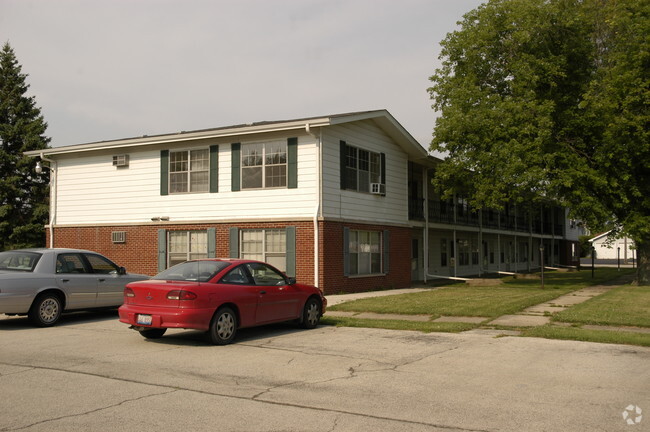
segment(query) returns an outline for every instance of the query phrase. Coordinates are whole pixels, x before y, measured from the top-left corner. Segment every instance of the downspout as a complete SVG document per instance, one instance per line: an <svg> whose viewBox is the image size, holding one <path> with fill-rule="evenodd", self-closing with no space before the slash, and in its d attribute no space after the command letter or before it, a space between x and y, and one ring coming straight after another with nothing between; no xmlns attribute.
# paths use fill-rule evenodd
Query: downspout
<svg viewBox="0 0 650 432"><path fill-rule="evenodd" d="M305 132L316 139L316 145L318 156L316 166L316 174L318 181L317 185L316 204L314 210L313 221L314 243L314 254L313 258L314 262L314 285L319 287L319 246L320 241L318 221L321 212L322 190L322 172L321 168L322 154L322 127L319 132L319 136L317 136L311 132L310 123L305 123Z"/></svg>
<svg viewBox="0 0 650 432"><path fill-rule="evenodd" d="M429 261L429 209L428 186L429 182L428 175L428 169L425 167L423 168L424 178L423 192L424 196L424 206L425 226L423 242L423 274L424 284L428 283L427 282L427 277L429 269L428 267Z"/></svg>
<svg viewBox="0 0 650 432"><path fill-rule="evenodd" d="M49 247L54 249L54 226L56 219L56 206L57 202L56 198L57 194L57 179L56 175L57 171L57 165L55 160L50 159L46 158L42 152L40 154L40 159L44 161L49 162L50 174L50 207L49 238L50 236Z"/></svg>

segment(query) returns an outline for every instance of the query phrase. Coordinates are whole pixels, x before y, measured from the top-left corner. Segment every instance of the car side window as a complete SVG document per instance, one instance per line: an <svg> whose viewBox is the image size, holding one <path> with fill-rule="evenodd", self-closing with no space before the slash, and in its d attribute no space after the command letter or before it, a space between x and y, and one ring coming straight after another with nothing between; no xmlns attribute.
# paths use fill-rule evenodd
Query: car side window
<svg viewBox="0 0 650 432"><path fill-rule="evenodd" d="M82 258L79 254L60 254L57 258L56 273L86 273Z"/></svg>
<svg viewBox="0 0 650 432"><path fill-rule="evenodd" d="M256 285L267 286L285 285L287 282L285 277L280 273L268 265L261 263L247 263L246 265L253 278Z"/></svg>
<svg viewBox="0 0 650 432"><path fill-rule="evenodd" d="M221 279L221 283L228 284L237 284L250 285L252 284L249 277L246 272L243 266L239 266L229 272Z"/></svg>
<svg viewBox="0 0 650 432"><path fill-rule="evenodd" d="M93 254L85 254L86 259L87 259L91 266L93 273L102 274L119 274L119 268L113 263L107 259L101 256Z"/></svg>

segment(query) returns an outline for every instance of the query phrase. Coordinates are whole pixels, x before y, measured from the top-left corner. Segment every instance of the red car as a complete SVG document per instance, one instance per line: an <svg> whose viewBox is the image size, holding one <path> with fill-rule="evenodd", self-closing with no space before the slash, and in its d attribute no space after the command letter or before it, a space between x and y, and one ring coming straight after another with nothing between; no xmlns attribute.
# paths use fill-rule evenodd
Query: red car
<svg viewBox="0 0 650 432"><path fill-rule="evenodd" d="M305 328L313 328L317 326L327 304L326 299L318 288L309 285L299 284L270 265L263 262L237 259L207 259L189 261L173 266L149 280L131 283L124 288L124 303L119 309L119 321L128 324L146 338L159 338L170 328L194 329L207 331L212 342L218 345L228 344L234 339L237 329L285 321L295 320Z"/></svg>

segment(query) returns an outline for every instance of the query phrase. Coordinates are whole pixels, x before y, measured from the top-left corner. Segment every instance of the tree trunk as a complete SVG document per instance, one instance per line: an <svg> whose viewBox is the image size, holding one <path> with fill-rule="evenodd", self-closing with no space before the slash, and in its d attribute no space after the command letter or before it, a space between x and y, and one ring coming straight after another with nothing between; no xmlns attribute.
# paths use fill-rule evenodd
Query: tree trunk
<svg viewBox="0 0 650 432"><path fill-rule="evenodd" d="M637 269L637 281L638 285L650 285L650 241L637 241L637 239L633 239L635 240L637 259L638 268Z"/></svg>

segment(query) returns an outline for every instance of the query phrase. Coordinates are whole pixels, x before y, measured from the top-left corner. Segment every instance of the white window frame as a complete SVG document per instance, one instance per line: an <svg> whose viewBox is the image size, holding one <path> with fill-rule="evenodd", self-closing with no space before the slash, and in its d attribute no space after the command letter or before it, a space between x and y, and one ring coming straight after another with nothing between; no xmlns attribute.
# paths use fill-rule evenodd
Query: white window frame
<svg viewBox="0 0 650 432"><path fill-rule="evenodd" d="M381 153L375 152L346 144L345 167L342 168L346 170L345 176L347 176L346 189L359 192L371 193L371 183L381 183L382 176L381 169ZM367 160L363 160L362 154L367 154Z"/></svg>
<svg viewBox="0 0 650 432"><path fill-rule="evenodd" d="M349 276L363 276L383 274L383 234L381 231L363 230L351 230L349 232ZM363 237L367 237L367 243L359 243L364 241ZM373 263L373 255L377 261Z"/></svg>
<svg viewBox="0 0 650 432"><path fill-rule="evenodd" d="M206 258L208 257L208 230L189 230L185 231L167 231L167 268L184 261L195 259ZM185 238L183 244L186 247L181 251L175 250L176 243L172 243L172 239L175 237L182 240L183 235ZM192 236L204 236L204 242L203 240ZM204 245L204 250L202 249Z"/></svg>
<svg viewBox="0 0 650 432"><path fill-rule="evenodd" d="M239 256L243 259L251 259L266 262L275 267L282 272L286 272L287 250L286 229L282 228L269 228L267 229L241 229L239 235ZM253 242L259 244L258 250L253 250L248 247ZM247 237L255 233L259 234L259 240L253 240ZM280 240L274 242L272 238L274 235Z"/></svg>
<svg viewBox="0 0 650 432"><path fill-rule="evenodd" d="M287 188L288 182L288 145L286 141L278 140L273 141L253 142L242 144L240 159L241 173L240 184L242 190L269 189ZM245 179L246 173L258 168L261 172L261 185L247 186ZM251 153L251 149L257 147L261 149L261 155L257 156ZM275 178L280 179L279 184L268 184L270 178ZM259 163L251 164L251 158L260 157ZM284 151L275 152L271 151L275 145ZM279 155L279 160L268 160L273 155ZM272 175L274 170L280 173L278 175Z"/></svg>
<svg viewBox="0 0 650 432"><path fill-rule="evenodd" d="M210 182L210 152L209 148L192 148L194 149L172 150L169 151L169 166L168 170L169 194L204 193L209 192ZM186 169L182 170L174 170L174 164L184 162L174 162L174 154L185 154L185 158ZM192 154L197 152L201 152L205 155L197 161L203 161L202 166L193 169L192 164ZM193 183L192 176L201 174L205 179L197 183ZM183 182L178 182L174 183L172 179L175 175L179 176L183 175L185 177ZM185 184L184 190L177 190L177 185Z"/></svg>

